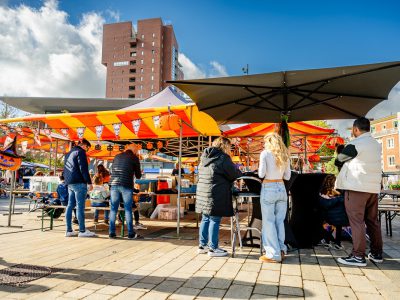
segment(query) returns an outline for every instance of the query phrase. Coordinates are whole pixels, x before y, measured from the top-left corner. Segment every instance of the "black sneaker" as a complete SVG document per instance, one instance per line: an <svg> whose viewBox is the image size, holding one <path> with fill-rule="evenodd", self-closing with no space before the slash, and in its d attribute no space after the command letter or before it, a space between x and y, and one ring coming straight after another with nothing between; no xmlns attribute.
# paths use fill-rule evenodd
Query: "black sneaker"
<svg viewBox="0 0 400 300"><path fill-rule="evenodd" d="M382 254L372 254L371 251L368 255L368 259L371 261L375 262L376 263L382 263L383 261L383 259Z"/></svg>
<svg viewBox="0 0 400 300"><path fill-rule="evenodd" d="M132 234L130 234L128 235L128 239L133 240L142 239L144 238L140 235L136 233Z"/></svg>
<svg viewBox="0 0 400 300"><path fill-rule="evenodd" d="M116 238L116 234L114 233L110 233L109 236L110 239L115 239Z"/></svg>
<svg viewBox="0 0 400 300"><path fill-rule="evenodd" d="M363 257L358 257L351 254L347 257L344 257L337 259L337 262L341 264L352 266L356 266L363 267L367 266L367 263L365 258Z"/></svg>

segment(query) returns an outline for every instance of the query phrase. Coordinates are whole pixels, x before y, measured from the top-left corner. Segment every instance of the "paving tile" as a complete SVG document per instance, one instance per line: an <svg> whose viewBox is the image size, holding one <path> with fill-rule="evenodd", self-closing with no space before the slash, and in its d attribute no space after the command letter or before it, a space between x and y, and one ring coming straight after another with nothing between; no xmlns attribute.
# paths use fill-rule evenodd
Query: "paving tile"
<svg viewBox="0 0 400 300"><path fill-rule="evenodd" d="M175 292L176 290L182 286L183 282L181 281L175 281L168 280L164 281L153 289L154 291L167 293L171 294Z"/></svg>
<svg viewBox="0 0 400 300"><path fill-rule="evenodd" d="M112 296L111 295L107 295L103 294L93 293L83 299L85 300L106 300L111 299Z"/></svg>
<svg viewBox="0 0 400 300"><path fill-rule="evenodd" d="M297 287L285 286L280 286L279 289L279 295L283 295L298 296L302 297L304 296L304 292L302 288Z"/></svg>
<svg viewBox="0 0 400 300"><path fill-rule="evenodd" d="M357 296L359 300L381 300L386 299L383 296L375 294L367 293L356 292L356 296ZM399 296L398 294L397 297Z"/></svg>
<svg viewBox="0 0 400 300"><path fill-rule="evenodd" d="M232 280L231 279L219 278L215 277L211 279L207 285L208 288L223 289L228 289L232 282Z"/></svg>
<svg viewBox="0 0 400 300"><path fill-rule="evenodd" d="M79 288L75 290L67 293L63 295L64 297L76 299L81 299L94 293L94 291L90 289Z"/></svg>
<svg viewBox="0 0 400 300"><path fill-rule="evenodd" d="M234 280L233 284L244 285L248 285L252 286L256 283L258 275L258 272L239 271Z"/></svg>
<svg viewBox="0 0 400 300"><path fill-rule="evenodd" d="M275 296L275 298L278 294L278 284L276 283L259 282L255 285L253 293L255 294L259 294L271 296Z"/></svg>
<svg viewBox="0 0 400 300"><path fill-rule="evenodd" d="M111 299L116 300L133 300L138 299L144 295L146 291L132 290L129 287L128 289L124 291Z"/></svg>
<svg viewBox="0 0 400 300"><path fill-rule="evenodd" d="M281 267L281 274L290 275L300 276L301 274L301 269L299 265L289 264L285 264L284 262Z"/></svg>
<svg viewBox="0 0 400 300"><path fill-rule="evenodd" d="M48 291L46 292L37 294L31 297L28 297L29 300L50 300L54 299L63 295L65 293L58 291Z"/></svg>
<svg viewBox="0 0 400 300"><path fill-rule="evenodd" d="M101 294L112 295L116 295L120 293L126 289L126 287L116 286L108 285L97 291L97 293Z"/></svg>
<svg viewBox="0 0 400 300"><path fill-rule="evenodd" d="M268 282L274 282L278 283L279 281L280 273L279 271L265 270L261 270L257 279L257 281Z"/></svg>
<svg viewBox="0 0 400 300"><path fill-rule="evenodd" d="M154 288L157 285L146 283L141 283L139 282L130 287L129 290L134 290L144 292L146 293Z"/></svg>
<svg viewBox="0 0 400 300"><path fill-rule="evenodd" d="M328 275L324 276L324 277L326 284L334 286L339 286L346 287L350 285L346 279L343 274L339 274L341 275Z"/></svg>
<svg viewBox="0 0 400 300"><path fill-rule="evenodd" d="M378 294L378 292L374 286L370 284L370 281L364 276L348 274L344 274L351 287L355 292L366 292L376 294Z"/></svg>
<svg viewBox="0 0 400 300"><path fill-rule="evenodd" d="M239 285L232 284L230 288L228 290L223 299L231 300L232 299L249 299L252 293L253 289L251 286Z"/></svg>
<svg viewBox="0 0 400 300"><path fill-rule="evenodd" d="M302 288L302 278L299 276L282 275L280 276L280 280L279 282L280 286L294 287L298 288Z"/></svg>
<svg viewBox="0 0 400 300"><path fill-rule="evenodd" d="M245 263L244 263L241 268L240 271L257 272L259 272L261 268L261 264Z"/></svg>
<svg viewBox="0 0 400 300"><path fill-rule="evenodd" d="M303 286L304 290L305 298L312 299L330 299L329 293L327 287L324 282L318 281L303 280Z"/></svg>
<svg viewBox="0 0 400 300"><path fill-rule="evenodd" d="M257 300L272 299L276 299L276 296L265 295L261 294L253 294L250 299L251 300Z"/></svg>
<svg viewBox="0 0 400 300"><path fill-rule="evenodd" d="M301 267L302 275L303 279L313 281L323 281L323 276L320 268L319 265L303 265L302 263Z"/></svg>
<svg viewBox="0 0 400 300"><path fill-rule="evenodd" d="M219 289L207 288L203 288L200 293L196 299L207 300L211 300L222 299L225 294L227 290Z"/></svg>
<svg viewBox="0 0 400 300"><path fill-rule="evenodd" d="M145 300L164 300L168 298L169 294L170 293L159 292L155 291L151 291L143 295L140 299Z"/></svg>
<svg viewBox="0 0 400 300"><path fill-rule="evenodd" d="M182 287L179 289L173 294L169 297L169 299L174 300L184 300L195 299L198 294L199 294L201 290L200 289L186 288Z"/></svg>
<svg viewBox="0 0 400 300"><path fill-rule="evenodd" d="M346 287L334 285L329 285L328 283L328 290L330 295L332 299L341 299L345 300L347 299L351 300L353 299L357 299L357 298L353 291L350 287Z"/></svg>

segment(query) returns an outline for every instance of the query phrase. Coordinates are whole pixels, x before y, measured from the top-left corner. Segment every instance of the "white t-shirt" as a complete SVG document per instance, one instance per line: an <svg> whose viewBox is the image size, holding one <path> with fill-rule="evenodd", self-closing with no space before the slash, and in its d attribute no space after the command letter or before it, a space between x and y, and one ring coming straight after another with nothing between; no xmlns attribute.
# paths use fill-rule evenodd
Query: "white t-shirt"
<svg viewBox="0 0 400 300"><path fill-rule="evenodd" d="M260 155L259 167L258 172L259 177L264 179L271 180L275 180L282 179L289 180L291 175L290 164L289 160L286 165L281 168L277 168L276 161L272 153L266 150L263 150Z"/></svg>

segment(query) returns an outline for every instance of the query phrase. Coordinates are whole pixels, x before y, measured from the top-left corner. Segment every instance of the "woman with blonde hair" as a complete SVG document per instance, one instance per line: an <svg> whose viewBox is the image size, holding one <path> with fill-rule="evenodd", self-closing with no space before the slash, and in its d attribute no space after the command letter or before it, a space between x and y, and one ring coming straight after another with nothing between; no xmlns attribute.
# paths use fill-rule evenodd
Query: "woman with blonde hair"
<svg viewBox="0 0 400 300"><path fill-rule="evenodd" d="M225 256L228 254L226 250L219 248L218 242L219 228L222 217L229 217L233 216L232 191L232 182L243 174L237 168L232 161L231 156L231 143L229 139L224 137L220 137L213 141L212 147L206 148L202 155L198 169L198 174L199 178L197 186L196 197L196 212L202 214L202 218L199 233L199 246L198 253L208 253L210 257L221 256Z"/></svg>
<svg viewBox="0 0 400 300"><path fill-rule="evenodd" d="M281 262L287 250L285 243L284 245L285 236L284 221L287 209L287 195L283 179L289 180L291 175L290 164L290 158L288 149L284 144L281 137L276 133L266 134L264 138L265 145L260 157L258 174L263 181L260 199L262 215L262 239L263 247L265 251L265 255L261 256L260 260L266 262Z"/></svg>

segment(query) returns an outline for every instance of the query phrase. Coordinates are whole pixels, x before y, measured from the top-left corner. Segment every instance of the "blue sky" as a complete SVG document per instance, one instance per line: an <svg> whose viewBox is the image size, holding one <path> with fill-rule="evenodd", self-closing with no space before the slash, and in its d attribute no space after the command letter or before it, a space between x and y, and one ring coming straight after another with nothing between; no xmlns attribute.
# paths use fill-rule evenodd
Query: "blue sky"
<svg viewBox="0 0 400 300"><path fill-rule="evenodd" d="M107 20L110 11L118 14L121 21L134 21L144 18L161 17L164 21L173 23L181 51L200 66L205 66L214 60L225 66L229 75L237 75L242 73L241 69L247 62L250 66L250 74L293 69L304 69L400 60L400 1L329 1L251 1L239 0L221 1L181 1L173 0L163 1L93 0L83 1L60 0L59 9L69 13L69 22L75 24L79 22L83 14L90 12L102 13ZM34 7L40 7L44 1L16 1L10 0L7 5L12 6L22 3Z"/></svg>

